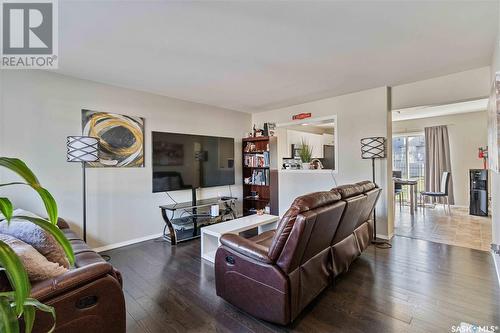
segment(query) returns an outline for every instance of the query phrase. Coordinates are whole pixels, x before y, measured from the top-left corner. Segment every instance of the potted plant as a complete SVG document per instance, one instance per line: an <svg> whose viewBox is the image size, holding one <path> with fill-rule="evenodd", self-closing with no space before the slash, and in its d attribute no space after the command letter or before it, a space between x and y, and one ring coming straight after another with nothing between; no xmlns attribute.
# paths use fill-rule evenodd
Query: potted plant
<svg viewBox="0 0 500 333"><path fill-rule="evenodd" d="M306 169L306 170L310 169L310 164L312 156L312 146L311 146L303 139L302 138L299 155L302 165L302 169Z"/></svg>
<svg viewBox="0 0 500 333"><path fill-rule="evenodd" d="M25 332L31 332L34 324L36 310L51 313L54 319L54 325L49 332L53 331L55 327L55 312L54 308L46 305L30 297L31 287L27 273L21 261L14 251L5 243L0 240L0 273L5 273L12 287L12 291L0 292L0 332L18 333L20 329L19 322L22 318L24 322ZM58 217L57 205L53 197L40 183L36 177L23 161L15 158L0 157L0 166L12 171L22 178L22 181L0 184L0 189L18 185L31 187L39 196L43 202L49 219L36 218L27 216L13 216L13 205L8 198L0 196L0 211L4 216L7 224L14 219L36 224L54 237L62 247L71 265L74 265L74 254L71 245L57 225Z"/></svg>

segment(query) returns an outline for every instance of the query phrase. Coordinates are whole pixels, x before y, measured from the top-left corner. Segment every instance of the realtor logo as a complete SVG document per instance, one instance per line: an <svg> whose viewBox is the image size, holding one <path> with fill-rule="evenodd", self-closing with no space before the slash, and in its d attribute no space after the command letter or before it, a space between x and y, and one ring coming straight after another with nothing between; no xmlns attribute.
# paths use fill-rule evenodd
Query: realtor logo
<svg viewBox="0 0 500 333"><path fill-rule="evenodd" d="M57 2L54 0L33 0L29 2L14 0L3 0L1 8L2 26L2 55L1 68L26 69L57 69Z"/></svg>

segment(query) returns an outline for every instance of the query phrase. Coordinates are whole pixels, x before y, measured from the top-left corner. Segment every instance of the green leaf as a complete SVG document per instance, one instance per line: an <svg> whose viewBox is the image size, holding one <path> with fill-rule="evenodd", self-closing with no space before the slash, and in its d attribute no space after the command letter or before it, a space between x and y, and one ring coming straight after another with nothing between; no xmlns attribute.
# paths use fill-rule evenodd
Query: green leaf
<svg viewBox="0 0 500 333"><path fill-rule="evenodd" d="M15 185L29 185L29 184L22 182L12 182L8 183L0 184L0 187Z"/></svg>
<svg viewBox="0 0 500 333"><path fill-rule="evenodd" d="M24 185L32 187L39 195L43 202L45 206L48 217L52 224L57 224L58 216L58 209L57 204L50 192L38 185L32 185L25 183L17 182L19 183L0 184L0 186L13 185Z"/></svg>
<svg viewBox="0 0 500 333"><path fill-rule="evenodd" d="M45 189L41 187L36 187L36 186L32 188L37 192L44 203L48 217L52 224L56 225L57 224L58 214L58 210L56 202L52 195Z"/></svg>
<svg viewBox="0 0 500 333"><path fill-rule="evenodd" d="M5 198L0 198L0 211L5 217L8 223L10 220L12 216L13 210L13 206L9 199Z"/></svg>
<svg viewBox="0 0 500 333"><path fill-rule="evenodd" d="M55 328L55 321L56 317L55 308L42 303L36 299L30 298L26 298L23 304L24 310L23 314L25 326L25 332L30 333L34 325L36 310L38 310L49 313L51 314L54 320L53 326L50 330L51 333ZM7 301L12 302L10 305L11 308L16 306L13 296L14 292L0 292L0 299L3 295ZM0 332L4 332L1 330L0 328ZM16 318L17 321L17 315Z"/></svg>
<svg viewBox="0 0 500 333"><path fill-rule="evenodd" d="M55 308L42 303L37 300L32 298L28 298L24 303L25 306L30 306L35 308L41 311L52 314L53 320L54 320L52 328L50 329L48 333L50 333L54 331L56 322L56 315Z"/></svg>
<svg viewBox="0 0 500 333"><path fill-rule="evenodd" d="M15 292L11 291L7 292L0 292L0 298L3 297L4 297L12 301L14 301L15 297Z"/></svg>
<svg viewBox="0 0 500 333"><path fill-rule="evenodd" d="M310 146L302 137L300 147L299 156L301 160L301 162L305 163L309 163L311 161L312 155L312 146Z"/></svg>
<svg viewBox="0 0 500 333"><path fill-rule="evenodd" d="M25 328L25 333L31 333L34 325L35 315L36 309L34 306L30 305L26 305L27 301L25 301L23 316L24 320Z"/></svg>
<svg viewBox="0 0 500 333"><path fill-rule="evenodd" d="M27 183L16 182L5 184L0 185L0 186L17 185L21 184L30 186L38 193L44 204L50 221L54 224L58 223L57 222L57 217L58 212L57 205L52 195L45 189L41 185L37 178L34 174L25 163L21 160L16 158L0 157L0 165L14 172L24 179Z"/></svg>
<svg viewBox="0 0 500 333"><path fill-rule="evenodd" d="M59 228L55 225L44 219L27 216L13 216L12 219L16 219L25 220L29 221L37 225L51 234L61 246L65 252L66 255L71 265L73 265L75 260L73 249L71 245L65 236Z"/></svg>
<svg viewBox="0 0 500 333"><path fill-rule="evenodd" d="M24 179L28 184L32 185L36 185L41 186L37 178L31 170L27 166L22 160L16 158L0 157L0 166L6 167L14 172Z"/></svg>
<svg viewBox="0 0 500 333"><path fill-rule="evenodd" d="M17 315L21 315L23 311L23 303L30 293L31 287L25 268L17 255L6 243L0 241L0 265L6 269L6 274L14 292L15 292L16 310Z"/></svg>
<svg viewBox="0 0 500 333"><path fill-rule="evenodd" d="M5 333L19 333L19 324L17 319L17 315L10 305L9 301L5 298L0 297L0 332Z"/></svg>

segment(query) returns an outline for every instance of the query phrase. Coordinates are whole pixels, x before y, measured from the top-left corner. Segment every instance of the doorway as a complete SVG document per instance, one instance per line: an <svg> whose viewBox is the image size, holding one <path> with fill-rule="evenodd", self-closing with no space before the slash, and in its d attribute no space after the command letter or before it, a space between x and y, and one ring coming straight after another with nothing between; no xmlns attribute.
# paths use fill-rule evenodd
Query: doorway
<svg viewBox="0 0 500 333"><path fill-rule="evenodd" d="M491 217L474 216L469 213L470 197L469 174L471 170L483 168L483 161L478 156L478 148L485 148L487 144L487 123L486 102L481 109L467 109L468 102L445 105L416 107L409 109L393 110L393 136L392 140L393 152L392 160L394 172L393 176L416 184L417 199L418 205L415 211L410 210L410 186L404 186L398 188L395 180L394 202L395 212L395 235L403 236L486 251L490 250L491 238ZM424 191L438 191L439 189L429 189L426 170L434 171L434 176L442 176L444 172L436 173L433 168L436 164L426 169L426 163L438 163L433 153L426 157L425 131L430 134L433 127L446 127L447 132L449 163L447 171L451 172L453 185L450 191L455 198L450 213L440 204L430 203L422 204L420 193ZM427 147L427 151L437 152Z"/></svg>

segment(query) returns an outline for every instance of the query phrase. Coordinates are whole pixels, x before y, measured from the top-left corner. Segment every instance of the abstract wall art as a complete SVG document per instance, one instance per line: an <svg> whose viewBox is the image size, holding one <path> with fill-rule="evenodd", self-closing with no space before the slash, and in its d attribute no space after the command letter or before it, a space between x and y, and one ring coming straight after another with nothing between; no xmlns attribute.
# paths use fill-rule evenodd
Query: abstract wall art
<svg viewBox="0 0 500 333"><path fill-rule="evenodd" d="M82 119L83 135L88 136L96 137L100 139L100 149L99 153L100 161L87 164L91 167L144 167L144 118L82 109Z"/></svg>

